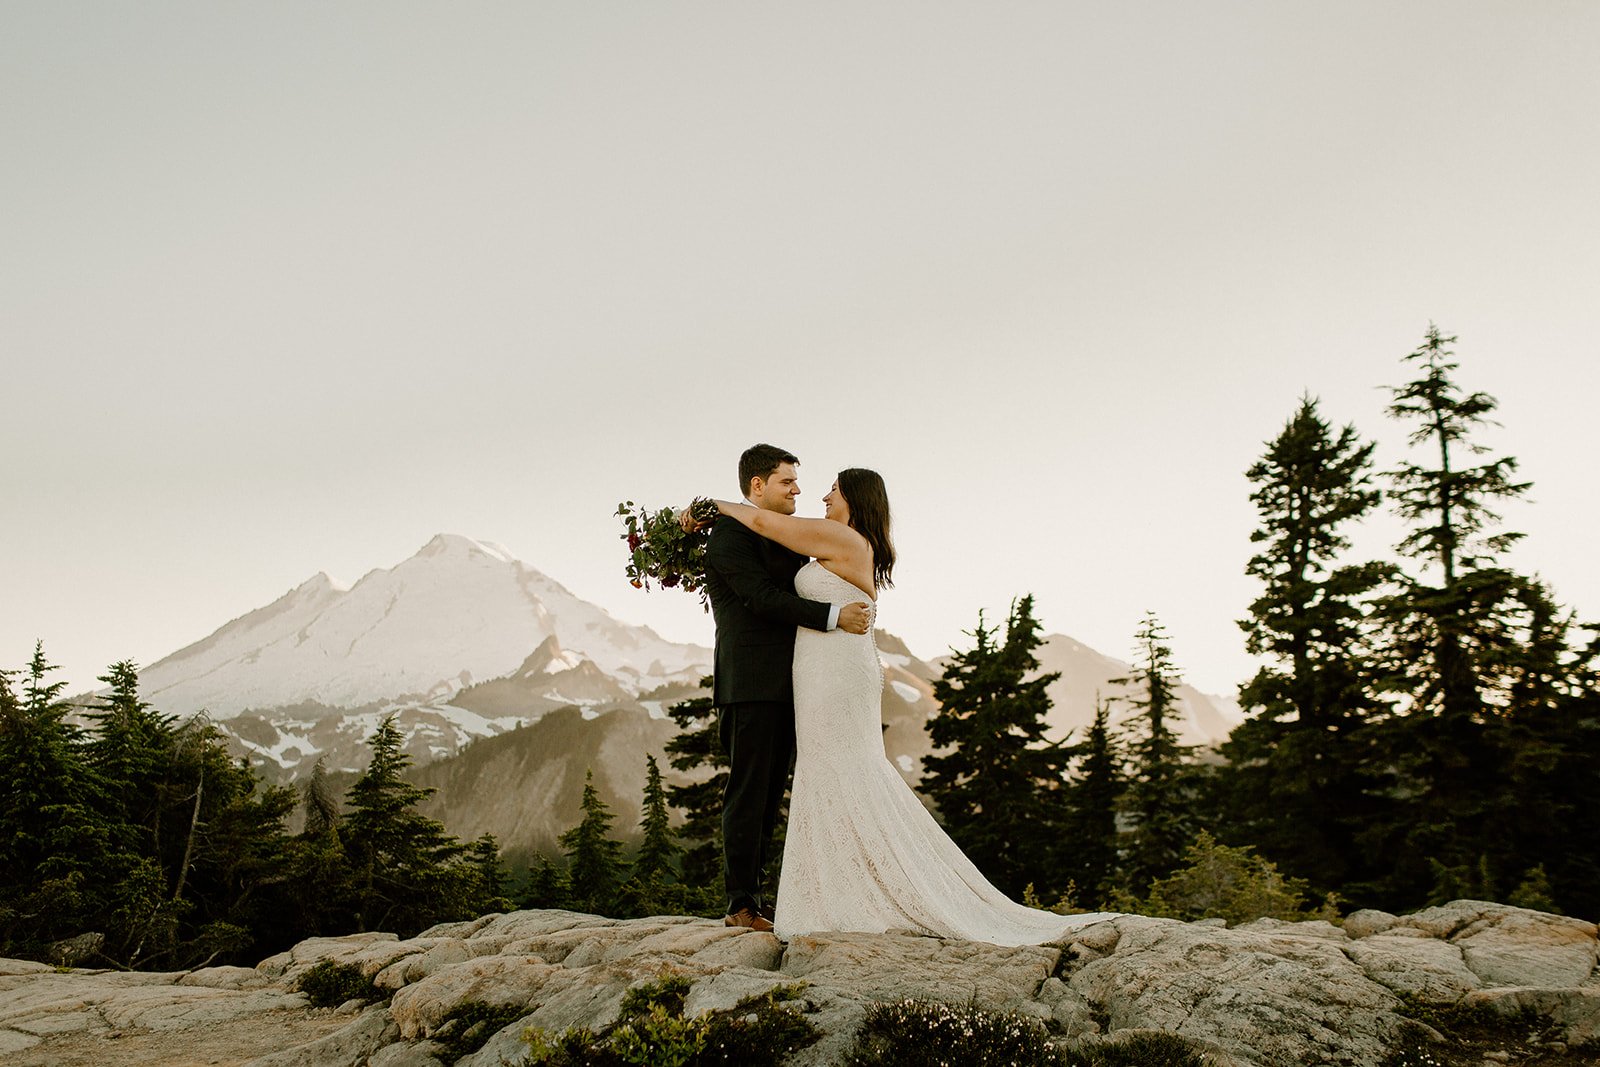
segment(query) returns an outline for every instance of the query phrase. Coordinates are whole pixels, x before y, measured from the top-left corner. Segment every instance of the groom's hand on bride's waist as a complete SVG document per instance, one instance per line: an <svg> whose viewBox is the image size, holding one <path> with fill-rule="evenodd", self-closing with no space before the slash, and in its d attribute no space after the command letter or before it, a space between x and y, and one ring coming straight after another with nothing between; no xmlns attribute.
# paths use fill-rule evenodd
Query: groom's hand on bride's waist
<svg viewBox="0 0 1600 1067"><path fill-rule="evenodd" d="M870 605L865 602L858 602L841 607L838 622L838 628L852 634L863 635L868 632L871 621L871 614Z"/></svg>

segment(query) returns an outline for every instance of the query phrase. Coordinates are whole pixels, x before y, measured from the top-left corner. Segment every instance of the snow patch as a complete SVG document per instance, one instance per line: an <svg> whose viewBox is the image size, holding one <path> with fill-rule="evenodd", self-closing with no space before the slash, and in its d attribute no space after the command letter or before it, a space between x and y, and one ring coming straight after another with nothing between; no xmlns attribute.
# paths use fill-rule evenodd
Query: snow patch
<svg viewBox="0 0 1600 1067"><path fill-rule="evenodd" d="M912 772L914 768L914 762L910 756L903 754L896 757L896 762L902 772L908 774Z"/></svg>
<svg viewBox="0 0 1600 1067"><path fill-rule="evenodd" d="M556 674L563 671L577 668L584 662L584 658L576 653L563 649L559 654L553 657L544 668L544 673L551 674Z"/></svg>
<svg viewBox="0 0 1600 1067"><path fill-rule="evenodd" d="M467 682L509 677L543 641L553 638L563 651L549 669L558 673L588 660L632 695L670 680L696 681L710 670L710 649L667 641L647 627L626 625L510 554L501 544L442 533L410 558L389 569L374 569L349 587L320 573L272 604L234 620L206 638L145 668L140 689L163 711L183 717L205 707L220 721L245 711L314 703L333 708L354 707L426 694L425 702L446 702Z"/></svg>
<svg viewBox="0 0 1600 1067"><path fill-rule="evenodd" d="M921 698L921 693L914 687L901 681L895 680L890 683L893 689L902 700L908 703L915 703Z"/></svg>

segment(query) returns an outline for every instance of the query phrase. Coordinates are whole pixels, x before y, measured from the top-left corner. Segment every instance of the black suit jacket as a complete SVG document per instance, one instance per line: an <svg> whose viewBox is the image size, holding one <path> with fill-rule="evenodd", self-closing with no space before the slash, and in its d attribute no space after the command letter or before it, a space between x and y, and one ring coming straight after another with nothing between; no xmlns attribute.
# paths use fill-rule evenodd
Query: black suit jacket
<svg viewBox="0 0 1600 1067"><path fill-rule="evenodd" d="M826 631L832 605L799 597L793 591L793 578L808 558L758 535L731 517L722 516L713 527L707 547L707 585L716 625L713 698L716 705L761 701L793 702L792 665L795 629L799 626Z"/></svg>

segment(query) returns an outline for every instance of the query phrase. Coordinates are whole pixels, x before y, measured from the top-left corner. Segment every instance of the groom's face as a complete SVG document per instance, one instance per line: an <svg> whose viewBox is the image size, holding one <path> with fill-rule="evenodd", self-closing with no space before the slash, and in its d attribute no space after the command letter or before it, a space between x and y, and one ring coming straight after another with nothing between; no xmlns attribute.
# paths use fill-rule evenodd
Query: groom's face
<svg viewBox="0 0 1600 1067"><path fill-rule="evenodd" d="M767 480L752 479L751 503L760 508L783 514L793 514L796 508L795 499L800 493L796 466L790 463L781 463Z"/></svg>

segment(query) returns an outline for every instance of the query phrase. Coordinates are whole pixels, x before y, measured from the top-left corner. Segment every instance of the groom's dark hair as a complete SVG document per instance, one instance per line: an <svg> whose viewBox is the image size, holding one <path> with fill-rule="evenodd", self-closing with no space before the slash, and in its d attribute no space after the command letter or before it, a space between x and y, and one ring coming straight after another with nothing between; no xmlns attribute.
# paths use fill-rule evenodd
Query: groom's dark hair
<svg viewBox="0 0 1600 1067"><path fill-rule="evenodd" d="M798 458L788 451L769 444L755 444L743 452L739 462L740 493L742 497L749 494L751 479L760 478L764 481L770 478L782 463L799 464Z"/></svg>

